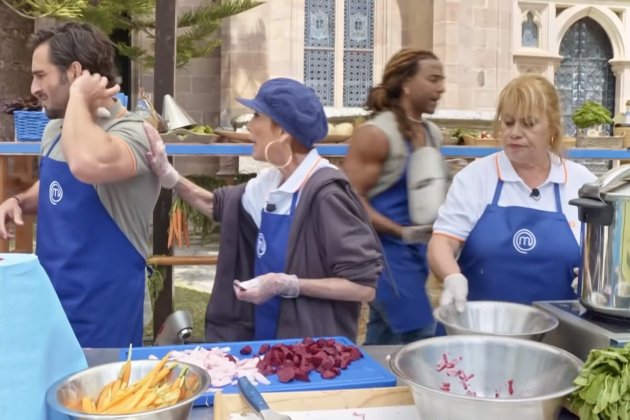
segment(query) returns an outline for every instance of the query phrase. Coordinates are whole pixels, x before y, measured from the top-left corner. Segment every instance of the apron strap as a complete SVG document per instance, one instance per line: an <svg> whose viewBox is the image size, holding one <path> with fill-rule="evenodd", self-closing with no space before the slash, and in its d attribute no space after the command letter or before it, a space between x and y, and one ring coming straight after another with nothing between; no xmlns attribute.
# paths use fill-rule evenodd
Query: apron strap
<svg viewBox="0 0 630 420"><path fill-rule="evenodd" d="M45 154L45 157L49 157L49 156L51 152L58 143L61 137L61 132L55 139L52 144L48 150Z"/></svg>
<svg viewBox="0 0 630 420"><path fill-rule="evenodd" d="M562 214L562 205L560 195L560 190L559 185L558 183L554 183L554 190L556 206L557 212Z"/></svg>
<svg viewBox="0 0 630 420"><path fill-rule="evenodd" d="M497 206L502 190L504 182L500 179L497 182L497 183L492 201L492 205Z"/></svg>
<svg viewBox="0 0 630 420"><path fill-rule="evenodd" d="M294 215L298 199L300 190L297 190L293 195L291 201L291 205L289 214L292 215Z"/></svg>

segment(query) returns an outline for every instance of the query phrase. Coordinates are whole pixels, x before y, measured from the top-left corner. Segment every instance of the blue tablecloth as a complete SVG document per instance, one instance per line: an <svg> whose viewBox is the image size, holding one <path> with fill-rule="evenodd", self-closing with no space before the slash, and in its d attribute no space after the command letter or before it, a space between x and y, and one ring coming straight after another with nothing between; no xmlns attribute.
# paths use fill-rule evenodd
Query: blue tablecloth
<svg viewBox="0 0 630 420"><path fill-rule="evenodd" d="M47 275L34 254L0 254L0 373L0 419L18 419L33 420L46 419L45 394L49 387L64 376L87 367L86 359ZM67 417L52 416L48 419L66 419Z"/></svg>

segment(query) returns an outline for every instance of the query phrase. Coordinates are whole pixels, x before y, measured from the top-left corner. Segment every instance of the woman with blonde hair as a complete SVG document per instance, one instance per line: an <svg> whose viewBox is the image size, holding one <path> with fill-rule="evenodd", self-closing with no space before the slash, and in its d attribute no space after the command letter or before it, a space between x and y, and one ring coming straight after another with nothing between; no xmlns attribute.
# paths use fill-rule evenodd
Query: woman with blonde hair
<svg viewBox="0 0 630 420"><path fill-rule="evenodd" d="M471 163L455 176L445 202L440 209L428 250L429 267L444 284L440 305L454 304L460 311L464 309L467 300L497 300L529 304L538 300L573 299L575 295L571 283L580 260L579 238L580 228L576 207L568 205L569 200L577 197L579 188L585 183L594 180L595 176L585 167L562 158L563 130L560 101L555 87L543 76L536 74L524 74L511 81L500 94L495 119L495 136L501 140L503 150Z"/></svg>

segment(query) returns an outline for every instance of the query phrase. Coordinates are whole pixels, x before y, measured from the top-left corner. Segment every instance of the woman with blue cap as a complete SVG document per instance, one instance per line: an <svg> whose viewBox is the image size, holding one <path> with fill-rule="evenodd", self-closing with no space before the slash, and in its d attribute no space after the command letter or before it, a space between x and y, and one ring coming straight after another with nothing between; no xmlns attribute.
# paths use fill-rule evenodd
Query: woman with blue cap
<svg viewBox="0 0 630 420"><path fill-rule="evenodd" d="M153 150L148 157L153 170L165 188L174 188L181 197L193 206L221 223L220 251L215 280L206 315L206 341L239 341L311 336L345 336L356 340L361 303L374 299L376 282L383 267L381 247L360 202L343 173L317 152L313 144L327 136L327 121L322 105L313 90L294 80L277 77L264 83L254 99L236 99L255 112L248 126L253 143L253 159L273 164L245 184L221 188L211 192L202 189L180 175L168 162L161 139L155 131L147 127Z"/></svg>

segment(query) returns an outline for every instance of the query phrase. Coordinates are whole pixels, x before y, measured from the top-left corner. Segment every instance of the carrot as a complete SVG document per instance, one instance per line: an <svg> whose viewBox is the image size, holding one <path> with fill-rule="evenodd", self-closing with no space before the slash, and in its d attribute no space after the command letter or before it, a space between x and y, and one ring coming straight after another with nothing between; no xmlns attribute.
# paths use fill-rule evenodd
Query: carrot
<svg viewBox="0 0 630 420"><path fill-rule="evenodd" d="M169 250L172 246L174 233L174 226L173 222L172 213L169 222L168 240L167 245L167 246Z"/></svg>
<svg viewBox="0 0 630 420"><path fill-rule="evenodd" d="M178 207L177 212L177 244L181 249L182 245L182 212Z"/></svg>
<svg viewBox="0 0 630 420"><path fill-rule="evenodd" d="M133 411L135 412L140 411L147 409L150 405L154 403L158 396L155 390L151 390L139 403L135 408Z"/></svg>
<svg viewBox="0 0 630 420"><path fill-rule="evenodd" d="M175 208L173 214L174 234L174 242L176 239L179 243L181 240L181 233L179 223L178 212L178 208Z"/></svg>
<svg viewBox="0 0 630 420"><path fill-rule="evenodd" d="M131 369L132 344L130 344L128 354L127 360L123 366L121 368L121 372L119 376L122 382L121 386L123 390L124 389L128 387L130 377Z"/></svg>
<svg viewBox="0 0 630 420"><path fill-rule="evenodd" d="M183 234L186 247L189 248L190 246L189 234L188 227L188 221L186 215L183 215Z"/></svg>
<svg viewBox="0 0 630 420"><path fill-rule="evenodd" d="M82 405L81 400L73 400L75 401L66 402L65 401L64 406L69 409L77 411L81 411L82 407Z"/></svg>
<svg viewBox="0 0 630 420"><path fill-rule="evenodd" d="M82 407L82 411L86 413L94 413L96 410L95 404L91 398L87 396L84 396L81 402Z"/></svg>
<svg viewBox="0 0 630 420"><path fill-rule="evenodd" d="M102 390L98 398L97 397L96 409L95 411L97 412L103 408L103 407L111 397L113 382L108 384L102 389Z"/></svg>
<svg viewBox="0 0 630 420"><path fill-rule="evenodd" d="M156 375L152 385L156 385L166 378L171 371L175 365L170 365L172 366L166 366Z"/></svg>
<svg viewBox="0 0 630 420"><path fill-rule="evenodd" d="M123 381L119 378L115 380L112 386L112 398L114 398L118 396L121 390L122 382Z"/></svg>

